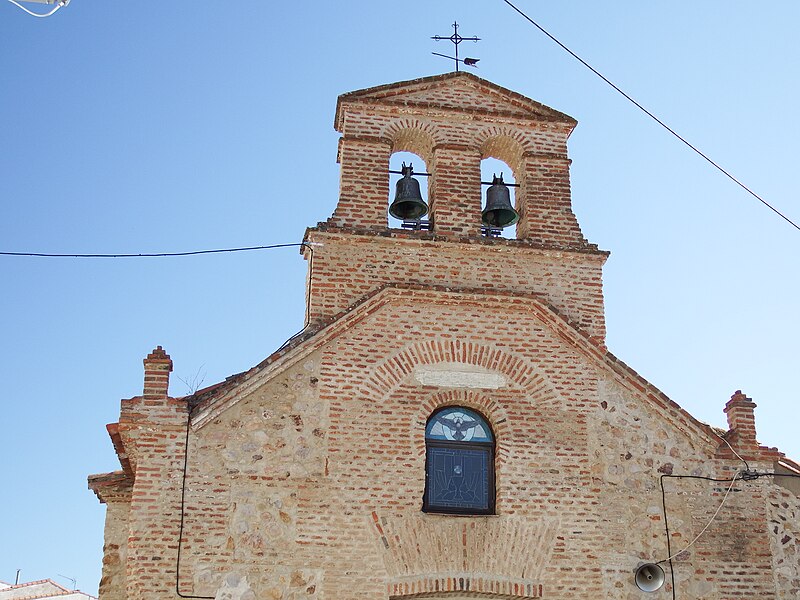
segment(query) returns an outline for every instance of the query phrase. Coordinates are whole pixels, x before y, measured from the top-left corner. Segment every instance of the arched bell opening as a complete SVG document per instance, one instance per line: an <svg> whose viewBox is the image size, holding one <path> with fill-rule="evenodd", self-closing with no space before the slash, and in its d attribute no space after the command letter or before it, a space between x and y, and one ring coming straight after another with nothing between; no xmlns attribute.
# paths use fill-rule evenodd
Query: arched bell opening
<svg viewBox="0 0 800 600"><path fill-rule="evenodd" d="M412 230L419 229L429 229L429 215L428 172L426 162L417 154L407 151L396 151L390 157L389 165L390 185L390 194L388 206L388 220L389 228Z"/></svg>
<svg viewBox="0 0 800 600"><path fill-rule="evenodd" d="M516 239L516 226L520 216L516 207L517 185L513 171L508 164L497 158L489 157L481 160L482 204L482 233L488 237L502 237L508 239Z"/></svg>

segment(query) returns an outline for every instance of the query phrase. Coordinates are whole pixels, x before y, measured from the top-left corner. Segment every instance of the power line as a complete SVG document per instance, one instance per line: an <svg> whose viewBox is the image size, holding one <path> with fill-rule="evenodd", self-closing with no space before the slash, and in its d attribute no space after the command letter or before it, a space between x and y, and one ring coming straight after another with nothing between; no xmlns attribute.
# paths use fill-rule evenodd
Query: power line
<svg viewBox="0 0 800 600"><path fill-rule="evenodd" d="M0 256L33 257L58 258L129 258L164 257L176 257L208 254L242 252L262 250L278 248L308 246L307 242L291 243L257 246L202 250L181 252L142 253L118 254L80 254L58 253L13 252L0 251Z"/></svg>
<svg viewBox="0 0 800 600"><path fill-rule="evenodd" d="M667 562L671 564L672 559L685 552L693 545L697 542L708 529L717 517L734 486L737 479L741 477L742 473L738 472L730 479L730 483L721 501L713 515L702 530L694 538L691 542L678 552L670 555L666 558L659 561L656 564Z"/></svg>
<svg viewBox="0 0 800 600"><path fill-rule="evenodd" d="M509 6L569 54L653 120L710 164L760 202L795 228L800 230L800 226L773 206L735 177L729 172L697 148L651 112L588 63L526 14L509 0L502 0Z"/></svg>

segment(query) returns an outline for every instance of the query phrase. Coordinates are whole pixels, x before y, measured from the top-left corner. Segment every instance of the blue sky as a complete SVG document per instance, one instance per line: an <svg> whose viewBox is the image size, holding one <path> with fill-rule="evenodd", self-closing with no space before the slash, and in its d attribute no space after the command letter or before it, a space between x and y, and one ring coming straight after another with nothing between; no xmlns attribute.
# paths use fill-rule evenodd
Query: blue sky
<svg viewBox="0 0 800 600"><path fill-rule="evenodd" d="M0 250L46 252L156 252L300 242L305 228L329 217L337 197L336 133L332 126L336 95L365 87L446 72L452 67L429 52L449 52L448 45L428 38L450 33L454 18L481 43L462 46L463 55L481 57L477 74L568 114L580 122L570 141L574 209L588 239L611 251L604 276L610 350L695 416L724 428L723 404L739 388L755 400L759 439L799 460L797 372L798 232L682 146L508 8L501 0L382 3L360 0L338 3L106 2L75 0L49 19L33 19L6 1L0 4ZM210 384L258 363L302 326L305 265L296 248L258 252L184 258L93 260L0 257L2 342L0 356L2 380L0 580L11 581L19 567L24 581L67 574L85 591L96 592L100 574L104 510L86 488L85 475L119 468L104 426L118 418L119 400L141 393L143 356L160 343L174 359L173 395L187 392L178 378L191 379L200 371ZM541 3L519 0L521 7L579 54L795 221L800 220L796 166L800 138L796 31L800 4L710 0L702 3L588 2Z"/></svg>

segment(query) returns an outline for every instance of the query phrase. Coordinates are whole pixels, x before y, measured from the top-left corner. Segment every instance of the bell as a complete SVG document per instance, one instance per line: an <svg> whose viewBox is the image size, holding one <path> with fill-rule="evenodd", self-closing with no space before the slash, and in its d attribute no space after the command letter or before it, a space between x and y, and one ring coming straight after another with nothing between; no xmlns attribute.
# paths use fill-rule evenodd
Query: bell
<svg viewBox="0 0 800 600"><path fill-rule="evenodd" d="M519 219L519 215L511 204L509 188L504 183L502 173L499 178L494 174L492 184L487 191L487 197L486 206L482 212L482 221L486 226L503 228L515 224Z"/></svg>
<svg viewBox="0 0 800 600"><path fill-rule="evenodd" d="M400 220L414 220L419 219L425 215L428 211L428 206L423 200L421 195L419 182L412 177L413 171L413 165L406 166L403 162L401 170L403 177L397 181L395 198L389 208L389 213L394 217Z"/></svg>

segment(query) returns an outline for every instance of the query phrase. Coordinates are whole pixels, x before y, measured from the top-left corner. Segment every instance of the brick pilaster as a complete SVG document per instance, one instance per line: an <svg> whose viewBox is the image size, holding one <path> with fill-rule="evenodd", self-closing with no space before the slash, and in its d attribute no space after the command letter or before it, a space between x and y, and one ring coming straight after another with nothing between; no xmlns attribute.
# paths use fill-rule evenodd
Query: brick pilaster
<svg viewBox="0 0 800 600"><path fill-rule="evenodd" d="M334 225L355 228L384 229L388 226L389 186L388 168L391 149L389 141L377 138L351 138L346 136L340 140L339 161L341 165L339 202L329 222Z"/></svg>
<svg viewBox="0 0 800 600"><path fill-rule="evenodd" d="M430 186L430 218L437 234L449 234L479 236L481 223L480 152L476 149L448 145L435 148Z"/></svg>
<svg viewBox="0 0 800 600"><path fill-rule="evenodd" d="M517 239L530 239L542 243L576 247L583 247L586 243L571 207L571 195L569 170L570 160L565 157L548 156L536 154L526 154L523 159L523 177L518 177L521 181L520 193L517 198L517 209L520 213L520 219L517 225Z"/></svg>
<svg viewBox="0 0 800 600"><path fill-rule="evenodd" d="M185 399L168 397L169 377L173 364L168 354L159 346L144 359L144 390L142 396L123 401L119 429L126 450L135 460L135 477L131 493L125 575L126 600L172 600L175 596L175 575L181 511L181 490L188 406Z"/></svg>

